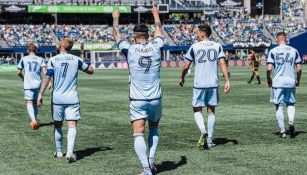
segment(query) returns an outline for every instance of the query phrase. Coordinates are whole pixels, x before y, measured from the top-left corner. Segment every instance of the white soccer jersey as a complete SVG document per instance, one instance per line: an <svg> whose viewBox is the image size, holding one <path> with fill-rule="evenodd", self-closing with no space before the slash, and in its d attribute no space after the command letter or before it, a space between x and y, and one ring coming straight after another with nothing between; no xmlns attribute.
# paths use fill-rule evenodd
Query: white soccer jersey
<svg viewBox="0 0 307 175"><path fill-rule="evenodd" d="M164 41L161 37L157 37L153 40L146 44L134 44L130 43L127 39L122 40L117 44L122 53L126 56L129 67L130 81L130 100L141 100L141 101L158 99L162 97L161 85L160 82L160 76L161 56L162 58L161 49L164 45Z"/></svg>
<svg viewBox="0 0 307 175"><path fill-rule="evenodd" d="M24 57L20 60L20 61L17 67L19 70L23 70L24 68L24 89L27 90L35 89L39 89L41 84L41 69L42 67L46 67L46 65L43 58L39 57L35 55L29 55Z"/></svg>
<svg viewBox="0 0 307 175"><path fill-rule="evenodd" d="M290 46L286 45L281 45L276 47L270 51L268 57L267 64L272 64L274 67L274 75L272 83L272 87L275 88L295 88L296 81L295 66L297 64L301 64L302 61L299 54L297 50Z"/></svg>
<svg viewBox="0 0 307 175"><path fill-rule="evenodd" d="M79 98L77 90L77 82L78 70L82 70L85 71L90 67L78 57L67 53L60 53L54 57L50 58L48 62L46 77L52 77L53 75L53 85L52 100L53 104L58 105L71 105L78 104L79 102Z"/></svg>
<svg viewBox="0 0 307 175"><path fill-rule="evenodd" d="M188 51L186 55L186 58L190 61L194 61L195 63L194 87L195 88L209 88L218 87L218 62L220 59L224 59L224 53L221 45L218 43L211 41L207 40L203 40L205 41L198 42L192 45Z"/></svg>

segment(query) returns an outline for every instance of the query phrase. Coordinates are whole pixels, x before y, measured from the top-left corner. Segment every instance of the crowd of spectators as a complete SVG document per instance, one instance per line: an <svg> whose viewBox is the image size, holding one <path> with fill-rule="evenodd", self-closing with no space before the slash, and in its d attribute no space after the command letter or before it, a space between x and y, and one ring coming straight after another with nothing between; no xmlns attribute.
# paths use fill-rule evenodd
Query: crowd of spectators
<svg viewBox="0 0 307 175"><path fill-rule="evenodd" d="M304 5L302 1L300 0L283 0L282 3L283 1L282 7L283 13L285 17L302 17L304 13Z"/></svg>
<svg viewBox="0 0 307 175"><path fill-rule="evenodd" d="M51 26L47 24L39 25L28 25L24 24L26 25L0 25L0 34L2 33L3 38L6 42L8 46L13 47L22 47L26 46L29 42L34 41L36 42L38 46L50 46L54 45L55 41L53 36L52 34L52 30Z"/></svg>
<svg viewBox="0 0 307 175"><path fill-rule="evenodd" d="M258 17L254 18L250 16L237 13L233 15L228 15L216 17L213 20L212 24L213 28L218 35L223 41L227 45L233 45L236 47L267 47L271 45L271 41L264 29L264 25L263 20Z"/></svg>
<svg viewBox="0 0 307 175"><path fill-rule="evenodd" d="M142 1L136 0L91 0L0 0L0 4L11 5L31 5L29 4L38 5L112 5L116 4L123 5L141 5L139 4L146 5L151 5L153 1L149 0L140 0Z"/></svg>
<svg viewBox="0 0 307 175"><path fill-rule="evenodd" d="M266 24L266 27L270 34L270 35L274 37L275 34L279 32L283 31L287 34L288 38L290 38L298 35L302 33L306 32L306 28L304 24L299 22L298 21L294 19L290 19L290 20L282 22L278 22L270 21Z"/></svg>
<svg viewBox="0 0 307 175"><path fill-rule="evenodd" d="M60 40L64 37L68 37L73 38L75 42L108 42L113 41L112 33L112 29L109 26L105 25L96 26L84 25L72 25L74 26L66 25L60 25L56 27L55 31L56 37Z"/></svg>
<svg viewBox="0 0 307 175"><path fill-rule="evenodd" d="M193 24L187 24L183 23L185 24L175 25L168 25L163 28L170 37L172 41L175 45L182 46L190 45L198 41L196 34L197 29L197 25ZM212 35L209 39L213 41L218 41L218 39L213 36Z"/></svg>
<svg viewBox="0 0 307 175"><path fill-rule="evenodd" d="M210 20L214 33L209 39L221 43L224 45L232 45L236 47L269 47L272 43L272 39L277 32L284 31L291 37L292 37L307 31L303 23L301 23L294 19L283 20L277 16L253 17L237 13L231 15L229 14L226 15L212 16ZM51 46L64 37L71 37L77 42L90 42L94 43L109 42L115 42L112 33L112 26L104 25L52 25L44 24L42 25L0 25L0 40L2 37L9 47L25 47L30 41L35 41L38 46ZM191 45L197 41L196 31L198 25L193 22L194 20L183 21L180 24L164 25L165 35L168 35L171 41L170 44L181 46ZM120 31L124 37L131 37L133 33L133 29L134 25L120 25ZM153 37L154 26L149 25L150 31L150 37Z"/></svg>

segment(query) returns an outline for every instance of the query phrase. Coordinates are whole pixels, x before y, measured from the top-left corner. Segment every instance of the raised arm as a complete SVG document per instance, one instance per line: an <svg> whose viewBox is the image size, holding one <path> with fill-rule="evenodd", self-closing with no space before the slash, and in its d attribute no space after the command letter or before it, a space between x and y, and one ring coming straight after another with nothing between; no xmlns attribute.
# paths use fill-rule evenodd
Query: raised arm
<svg viewBox="0 0 307 175"><path fill-rule="evenodd" d="M163 39L163 31L159 15L159 11L156 5L153 4L153 6L152 11L151 9L154 18L155 26L155 30L154 37L162 37Z"/></svg>
<svg viewBox="0 0 307 175"><path fill-rule="evenodd" d="M118 7L116 7L115 12L114 10L112 17L113 15L113 36L117 43L122 39L122 37L119 31L119 19L120 15Z"/></svg>

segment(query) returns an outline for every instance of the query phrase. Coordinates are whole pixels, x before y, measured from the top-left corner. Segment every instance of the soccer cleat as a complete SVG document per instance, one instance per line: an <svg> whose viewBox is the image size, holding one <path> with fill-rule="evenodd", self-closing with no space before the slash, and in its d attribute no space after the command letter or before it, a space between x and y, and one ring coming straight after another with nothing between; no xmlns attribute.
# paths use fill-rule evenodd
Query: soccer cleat
<svg viewBox="0 0 307 175"><path fill-rule="evenodd" d="M153 175L153 173L149 170L150 171L145 171L145 170L140 174L138 175Z"/></svg>
<svg viewBox="0 0 307 175"><path fill-rule="evenodd" d="M63 153L59 151L55 151L57 152L54 152L54 157L61 158L63 157Z"/></svg>
<svg viewBox="0 0 307 175"><path fill-rule="evenodd" d="M31 129L36 130L39 128L39 125L37 121L35 120L31 122L30 125Z"/></svg>
<svg viewBox="0 0 307 175"><path fill-rule="evenodd" d="M248 84L251 84L251 81L247 81Z"/></svg>
<svg viewBox="0 0 307 175"><path fill-rule="evenodd" d="M293 122L289 122L289 134L291 138L294 138L295 136L295 130L294 123Z"/></svg>
<svg viewBox="0 0 307 175"><path fill-rule="evenodd" d="M205 141L207 138L208 134L206 133L205 133L201 135L198 141L197 146L197 147L201 149L204 148L205 142Z"/></svg>
<svg viewBox="0 0 307 175"><path fill-rule="evenodd" d="M150 169L153 175L156 175L158 171L157 172L157 168L153 165L151 166L150 164Z"/></svg>
<svg viewBox="0 0 307 175"><path fill-rule="evenodd" d="M75 154L71 152L70 154L69 151L66 155L66 158L68 163L75 162L77 161L77 158Z"/></svg>
<svg viewBox="0 0 307 175"><path fill-rule="evenodd" d="M280 138L286 138L287 136L285 131L284 130L280 130L279 134Z"/></svg>
<svg viewBox="0 0 307 175"><path fill-rule="evenodd" d="M209 149L215 146L217 145L212 142L208 143L210 142L207 143L207 148Z"/></svg>

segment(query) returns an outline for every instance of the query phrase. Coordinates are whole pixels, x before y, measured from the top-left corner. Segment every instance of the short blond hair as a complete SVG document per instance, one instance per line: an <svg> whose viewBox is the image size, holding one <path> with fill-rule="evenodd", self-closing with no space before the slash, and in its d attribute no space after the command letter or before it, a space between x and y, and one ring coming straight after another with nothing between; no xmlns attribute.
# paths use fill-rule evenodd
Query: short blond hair
<svg viewBox="0 0 307 175"><path fill-rule="evenodd" d="M69 38L63 38L60 43L61 44L59 45L64 47L66 51L70 51L72 48L74 43L73 39Z"/></svg>
<svg viewBox="0 0 307 175"><path fill-rule="evenodd" d="M29 52L36 52L37 50L37 48L34 41L33 41L28 44L28 48L27 48Z"/></svg>

